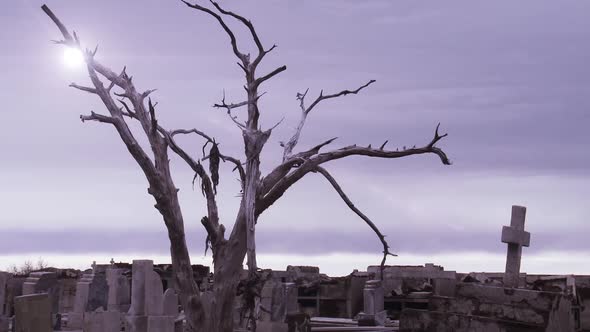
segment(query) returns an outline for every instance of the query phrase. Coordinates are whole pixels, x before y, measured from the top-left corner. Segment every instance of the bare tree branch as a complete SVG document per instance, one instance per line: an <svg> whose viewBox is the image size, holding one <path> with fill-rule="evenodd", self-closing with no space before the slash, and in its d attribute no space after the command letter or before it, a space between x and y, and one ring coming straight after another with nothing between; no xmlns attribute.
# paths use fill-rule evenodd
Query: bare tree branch
<svg viewBox="0 0 590 332"><path fill-rule="evenodd" d="M323 175L330 183L350 209L362 219L375 233L379 239L382 244L383 248L383 258L381 262L381 278L383 278L383 271L386 260L388 255L397 256L389 251L390 248L389 245L385 239L385 235L382 234L378 228L365 214L360 211L348 197L340 186L331 174L325 169L319 166L317 166L315 171Z"/></svg>
<svg viewBox="0 0 590 332"><path fill-rule="evenodd" d="M301 117L297 127L296 128L294 133L287 143L284 144L283 162L287 160L291 155L300 138L302 130L305 124L308 115L312 110L315 106L323 100L334 98L341 96L345 96L349 94L357 94L363 89L367 87L371 84L375 82L375 80L370 80L369 82L361 86L355 90L343 90L338 93L324 96L322 91L316 99L309 107L305 108L305 98L309 90L308 88L304 93L297 93L296 97L300 102L301 113Z"/></svg>
<svg viewBox="0 0 590 332"><path fill-rule="evenodd" d="M89 121L96 121L104 123L114 124L115 123L115 119L111 117L95 113L92 110L90 115L80 115L80 118L82 122Z"/></svg>
<svg viewBox="0 0 590 332"><path fill-rule="evenodd" d="M287 175L292 168L302 164L310 157L319 153L320 149L338 139L335 137L319 144L308 150L299 153L289 158L280 165L276 167L266 176L262 179L262 183L260 189L260 193L266 193L282 178Z"/></svg>
<svg viewBox="0 0 590 332"><path fill-rule="evenodd" d="M46 5L42 5L42 9L50 18L55 24L58 28L62 34L64 38L67 43L73 43L74 41L73 37L65 26L57 17Z"/></svg>
<svg viewBox="0 0 590 332"><path fill-rule="evenodd" d="M84 86L77 85L76 83L72 83L68 86L75 88L79 90L93 94L97 94L97 90L93 88Z"/></svg>
<svg viewBox="0 0 590 332"><path fill-rule="evenodd" d="M435 132L434 138L425 147L407 149L399 151L391 151L380 149L376 149L369 147L359 147L355 145L346 147L336 150L317 154L311 157L302 160L298 163L294 158L290 158L285 162L274 169L265 180L259 194L260 198L256 207L256 214L258 215L264 211L283 195L286 190L308 173L312 171L324 163L335 160L355 155L391 159L430 153L437 155L445 166L452 164L443 150L435 146L438 141L447 136L447 134L441 135L438 133L439 123ZM299 166L290 173L285 173L295 165Z"/></svg>
<svg viewBox="0 0 590 332"><path fill-rule="evenodd" d="M180 0L184 3L189 7L206 13L214 17L219 23L225 31L230 38L230 40L234 54L241 60L244 65L248 62L247 56L239 51L236 38L233 32L227 25L221 16L211 10L210 9L197 4L192 4L184 0Z"/></svg>
<svg viewBox="0 0 590 332"><path fill-rule="evenodd" d="M245 124L241 123L237 120L237 116L233 116L231 112L233 108L237 108L248 105L248 101L246 101L238 103L233 103L227 104L225 101L225 92L224 90L221 104L214 104L213 107L216 108L225 108L230 119L242 130L246 128Z"/></svg>
<svg viewBox="0 0 590 332"><path fill-rule="evenodd" d="M218 3L213 1L210 1L217 9L218 10L225 15L228 15L233 17L243 23L249 30L257 47L259 51L259 53L263 53L264 49L262 44L255 30L253 25L250 21L243 17L233 12L225 10L224 9L220 7Z"/></svg>
<svg viewBox="0 0 590 332"><path fill-rule="evenodd" d="M306 113L308 113L320 102L327 99L336 98L341 96L345 96L349 94L357 94L363 89L367 87L371 84L377 81L371 80L355 90L344 90L339 92L335 94L327 95L323 96L323 91L320 92L320 94L312 104L306 109Z"/></svg>
<svg viewBox="0 0 590 332"><path fill-rule="evenodd" d="M255 86L257 87L265 81L273 77L281 72L286 70L288 68L284 65L282 66L277 68L268 74L258 78L255 81Z"/></svg>

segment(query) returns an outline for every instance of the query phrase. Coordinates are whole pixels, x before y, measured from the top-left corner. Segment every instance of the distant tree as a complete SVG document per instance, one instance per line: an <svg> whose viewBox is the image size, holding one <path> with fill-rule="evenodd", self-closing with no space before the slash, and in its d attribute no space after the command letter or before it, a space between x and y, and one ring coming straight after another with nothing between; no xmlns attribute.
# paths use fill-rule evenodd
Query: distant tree
<svg viewBox="0 0 590 332"><path fill-rule="evenodd" d="M44 269L48 267L48 263L41 257L39 257L36 264L35 268L36 270L40 270Z"/></svg>
<svg viewBox="0 0 590 332"><path fill-rule="evenodd" d="M225 110L243 136L245 162L221 152L217 141L200 129L165 129L156 119L156 104L148 97L154 90L138 91L125 68L118 74L96 60L96 50L85 50L85 59L92 86L84 86L73 83L71 87L99 96L109 115L92 112L79 118L83 121L95 121L113 126L144 174L149 184L148 192L156 201L155 207L161 214L168 231L172 263L187 323L186 331L233 332L233 311L239 277L246 256L250 285L260 278L256 258L255 230L258 217L280 198L293 185L309 173L318 173L325 177L349 207L367 223L377 235L383 246L382 267L390 251L386 240L375 224L356 208L333 177L324 167L329 162L351 156L362 156L392 159L431 153L437 155L443 164L450 165L449 159L443 151L434 145L447 135L440 135L437 126L433 137L425 146L396 150L386 149L386 142L377 147L353 145L322 152L335 138L329 139L306 150L295 152L308 115L325 100L358 93L376 81L371 80L355 89L326 94L322 91L310 104L306 103L308 91L296 95L301 111L301 118L291 137L284 143L282 162L263 177L260 170L260 155L274 128L261 129L259 119L261 114L258 102L261 96L259 87L287 68L282 66L262 75L257 74L258 65L277 45L265 49L252 23L242 16L224 9L217 3L211 2L212 8L183 1L190 8L209 15L219 23L229 38L231 47L245 76L245 100L235 103L226 102L225 98L214 107ZM176 188L172 179L169 158L169 150L179 156L195 174L200 181L201 190L206 200L207 214L200 220L207 233L207 242L212 251L214 266L213 289L201 293L193 277L185 236L184 222ZM239 174L243 193L233 229L228 237L218 215L217 192L220 161L228 161ZM209 149L207 157L208 169L204 167L198 157L192 156L175 141L175 136L193 134L204 140ZM248 30L257 50L253 57L239 48L235 34L225 21L234 19ZM79 36L69 31L47 7L43 6L45 12L59 28L64 39L56 43L82 50ZM129 127L129 121L137 121L149 143L151 153L140 146ZM246 109L247 120L241 122L232 112L239 108ZM255 318L251 311L249 315L251 328L255 329ZM252 286L253 296L259 287Z"/></svg>
<svg viewBox="0 0 590 332"><path fill-rule="evenodd" d="M48 267L47 263L43 258L39 257L36 264L35 264L30 260L26 260L22 263L20 267L16 267L18 266L16 264L12 264L12 265L8 267L8 272L9 272L16 275L27 275L30 273L35 271L44 269Z"/></svg>

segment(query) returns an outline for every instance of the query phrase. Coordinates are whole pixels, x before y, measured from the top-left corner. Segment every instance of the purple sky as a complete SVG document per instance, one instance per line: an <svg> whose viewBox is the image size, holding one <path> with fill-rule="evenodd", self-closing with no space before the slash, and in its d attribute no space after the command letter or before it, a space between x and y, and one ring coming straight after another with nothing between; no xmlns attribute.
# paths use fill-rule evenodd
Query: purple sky
<svg viewBox="0 0 590 332"><path fill-rule="evenodd" d="M440 143L455 165L444 167L435 156L421 156L400 160L350 159L326 165L356 204L387 234L393 251L416 259L415 265L442 254L456 255L455 270L473 269L460 255L476 252L502 257L506 246L500 243L501 226L509 223L511 204L528 207L526 228L532 233L531 246L523 252L531 257L560 256L565 263L556 272L580 271L579 253L590 253L589 235L590 157L590 65L590 1L497 1L491 2L453 1L421 3L383 0L363 1L326 0L314 1L222 1L223 5L252 19L264 43L279 46L266 60L262 73L285 63L289 69L265 85L261 106L263 128L286 119L274 132L262 155L264 173L278 163L282 154L278 142L289 138L300 114L295 94L310 88L309 96L355 88L372 78L378 81L360 94L322 103L310 116L298 148L302 149L337 135L333 148L350 144L377 145L388 139L390 147L422 145L430 140L437 122L449 136ZM63 66L63 49L49 42L61 35L39 8L44 1L20 0L0 5L0 110L4 125L0 133L0 147L3 157L0 166L0 268L29 256L57 257L61 255L114 255L166 255L168 248L163 223L146 191L146 181L113 129L105 124L79 122L79 115L92 111L105 112L97 97L66 87L70 83L89 84L84 71ZM218 139L224 152L242 157L241 134L223 113L209 107L220 100L224 89L229 101L243 100L242 78L226 36L214 20L175 1L45 1L69 27L77 31L86 47L100 45L97 57L117 72L125 64L139 89L155 89L160 123L169 129L198 127ZM380 247L373 233L346 206L323 178L313 174L294 187L260 219L258 233L260 253L315 257L338 252L345 260L372 254L364 266L378 263ZM200 192L191 188L192 175L187 167L174 158L175 181L179 188L193 256L202 257L205 235L199 221L206 210ZM222 221L230 227L238 207L238 181L228 165L222 173L219 199ZM180 142L199 155L202 142L191 137ZM251 47L244 29L234 26L244 47ZM489 270L502 270L500 258Z"/></svg>

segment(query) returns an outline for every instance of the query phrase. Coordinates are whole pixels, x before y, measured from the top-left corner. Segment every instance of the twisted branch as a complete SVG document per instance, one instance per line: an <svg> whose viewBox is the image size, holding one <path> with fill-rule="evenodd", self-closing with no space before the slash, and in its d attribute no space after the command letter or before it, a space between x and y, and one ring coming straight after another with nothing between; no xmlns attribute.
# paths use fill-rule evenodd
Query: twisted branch
<svg viewBox="0 0 590 332"><path fill-rule="evenodd" d="M381 262L381 279L383 279L383 271L387 256L389 255L394 256L398 256L389 251L390 248L389 245L385 239L385 235L382 234L378 228L365 214L360 211L348 197L334 178L327 170L319 166L317 166L315 170L324 176L330 183L350 209L362 219L363 219L368 226L373 230L379 239L383 247L383 258Z"/></svg>
<svg viewBox="0 0 590 332"><path fill-rule="evenodd" d="M371 84L375 82L375 80L370 80L369 82L361 86L355 90L343 90L337 93L323 96L323 90L321 91L319 96L316 99L309 107L305 108L305 98L309 90L308 88L304 93L297 93L296 97L300 102L301 113L301 117L298 125L296 128L294 133L287 143L282 146L284 146L283 159L283 163L290 157L293 152L293 150L298 143L301 133L306 121L308 115L313 109L319 103L324 100L345 96L349 94L357 94L363 89L367 87Z"/></svg>
<svg viewBox="0 0 590 332"><path fill-rule="evenodd" d="M312 171L317 167L327 162L351 156L363 156L392 159L430 153L437 155L444 165L451 165L451 162L443 150L434 145L448 134L440 135L438 132L439 124L436 129L434 137L425 147L406 149L398 151L385 150L381 148L375 149L370 146L366 147L361 147L354 145L327 152L316 154L307 158L302 158L297 160L290 158L285 162L274 169L269 175L274 175L266 178L259 194L260 198L256 207L257 215L264 211L283 195L286 190L308 173ZM295 165L297 168L288 173Z"/></svg>

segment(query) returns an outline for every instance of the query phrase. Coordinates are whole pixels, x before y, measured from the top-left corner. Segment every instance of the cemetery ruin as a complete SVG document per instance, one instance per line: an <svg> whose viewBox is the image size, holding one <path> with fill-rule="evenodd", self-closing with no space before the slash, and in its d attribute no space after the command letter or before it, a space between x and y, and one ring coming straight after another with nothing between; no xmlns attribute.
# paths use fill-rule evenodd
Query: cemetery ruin
<svg viewBox="0 0 590 332"><path fill-rule="evenodd" d="M531 234L525 231L526 207L513 206L510 225L502 228L498 246L507 245L506 267L504 272L456 272L432 263L416 266L387 265L388 256L396 256L377 225L358 209L325 166L334 161L356 156L389 159L426 155L436 157L444 166L452 163L439 144L449 134L441 132L440 123L433 127L434 134L422 145L392 147L389 140L331 148L336 137L317 142L310 148L300 150L298 145L309 113L327 100L360 93L377 81L368 77L353 88L324 93L323 87L314 100L308 90L294 94L302 116L285 141L280 141L282 159L273 167L261 167L261 154L273 131L283 120L272 126L261 118L263 107L259 103L270 80L287 70L286 64L262 72L258 67L277 46L263 44L252 22L212 1L207 6L182 0L187 9L216 21L229 41L245 82L240 83L246 94L235 102L226 103L225 90L221 101L212 107L225 111L243 141L242 155L232 156L221 139L196 128L168 128L166 121L160 121L161 107L152 94L156 89L140 90L125 67L119 72L102 63L97 55L98 48L86 49L81 35L70 29L45 4L41 8L62 36L55 43L80 53L91 83L87 86L70 83L71 87L99 98L104 109L79 117L84 122L96 122L112 127L141 171L148 185L147 192L155 202L154 207L162 218L169 239L171 264L156 264L147 257L137 257L131 262L92 263L88 270L45 268L21 274L0 272L0 332L42 332L65 331L94 332L300 332L341 331L374 332L378 331L437 332L590 331L590 275L535 275L521 271L523 248L531 245ZM361 271L355 270L346 276L328 276L313 266L287 266L284 271L265 269L257 263L256 229L260 216L278 201L296 183L310 174L317 174L327 181L348 207L374 232L382 247L382 260ZM206 204L206 215L198 217L206 232L205 246L211 253L214 266L192 265L186 239L185 220L171 165L172 155L193 175ZM227 206L219 204L220 162L226 162L238 176L240 202L231 228L220 212ZM182 145L179 136L195 135L202 145L197 154ZM253 53L242 47L243 32L234 34L234 23L240 26L256 47ZM243 112L239 117L234 114L240 107Z"/></svg>
<svg viewBox="0 0 590 332"><path fill-rule="evenodd" d="M590 331L590 276L576 275L532 275L520 271L522 247L530 244L530 234L524 231L525 207L513 206L510 226L503 226L500 241L509 245L504 273L478 272L460 273L432 264L417 266L369 266L366 271L354 271L345 277L331 277L321 273L318 267L289 265L285 271L262 270L263 286L257 291L254 299L249 299L247 270L243 271L232 316L237 331L246 331L247 301L255 300L256 332L359 331L404 331L408 332L439 331ZM154 265L152 260L134 260L131 264L112 260L109 264L92 264L92 268L85 271L49 268L23 275L0 272L0 332L82 331L87 332L171 332L184 331L184 318L171 265L163 264ZM193 265L192 270L201 292L214 287L214 277L207 266Z"/></svg>

